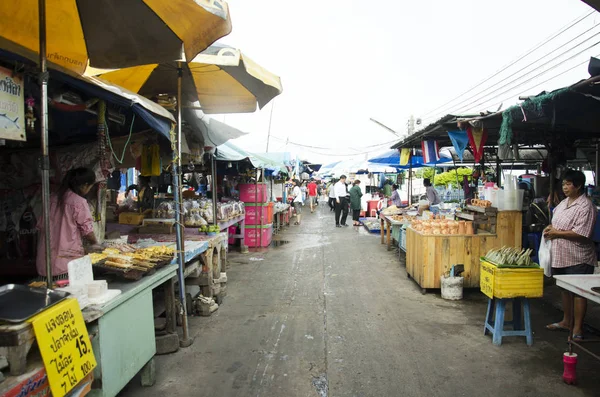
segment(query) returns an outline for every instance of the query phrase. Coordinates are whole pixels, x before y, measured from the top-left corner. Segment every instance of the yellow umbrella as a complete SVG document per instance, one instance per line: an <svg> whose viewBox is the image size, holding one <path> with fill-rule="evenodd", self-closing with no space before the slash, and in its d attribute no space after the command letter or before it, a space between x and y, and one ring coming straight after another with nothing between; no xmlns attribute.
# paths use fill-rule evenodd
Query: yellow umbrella
<svg viewBox="0 0 600 397"><path fill-rule="evenodd" d="M188 63L181 63L182 71L182 93L185 100L191 102L198 100L204 113L210 114L219 113L239 113L254 112L258 105L260 109L283 91L280 78L256 63L237 49L221 45L212 45ZM178 62L166 62L121 69L100 74L99 77L145 96L151 96L161 94L175 94L178 84Z"/></svg>
<svg viewBox="0 0 600 397"><path fill-rule="evenodd" d="M46 52L48 61L82 74L88 65L100 68L118 68L172 60L181 58L183 49L186 59L191 59L218 39L231 32L231 22L227 3L221 0L46 0ZM18 49L23 48L34 53L39 53L38 0L2 0L0 4L0 47L27 56Z"/></svg>

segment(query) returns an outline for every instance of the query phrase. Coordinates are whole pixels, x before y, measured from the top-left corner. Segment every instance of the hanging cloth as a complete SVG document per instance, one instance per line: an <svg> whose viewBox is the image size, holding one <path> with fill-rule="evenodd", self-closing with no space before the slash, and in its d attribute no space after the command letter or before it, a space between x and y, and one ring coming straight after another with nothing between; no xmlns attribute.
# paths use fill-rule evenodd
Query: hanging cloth
<svg viewBox="0 0 600 397"><path fill-rule="evenodd" d="M411 152L410 148L402 148L400 154L400 165L402 166L406 166L408 163L410 159L410 156Z"/></svg>
<svg viewBox="0 0 600 397"><path fill-rule="evenodd" d="M483 156L484 150L484 146L487 140L487 129L483 128L476 128L471 126L467 128L467 133L469 138L469 142L471 147L473 151L474 159L475 163L479 163Z"/></svg>
<svg viewBox="0 0 600 397"><path fill-rule="evenodd" d="M161 163L160 153L160 149L158 144L147 146L142 147L141 163L141 172L140 172L142 176L160 176L162 170Z"/></svg>
<svg viewBox="0 0 600 397"><path fill-rule="evenodd" d="M463 161L463 153L466 147L469 142L469 139L466 131L460 130L456 131L449 131L448 134L451 140L456 153L460 160Z"/></svg>

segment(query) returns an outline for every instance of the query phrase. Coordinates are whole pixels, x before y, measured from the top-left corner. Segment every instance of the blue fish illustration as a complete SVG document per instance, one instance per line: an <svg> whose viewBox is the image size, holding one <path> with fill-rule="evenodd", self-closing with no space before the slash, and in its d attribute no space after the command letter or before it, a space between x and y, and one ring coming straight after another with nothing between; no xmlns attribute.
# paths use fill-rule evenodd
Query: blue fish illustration
<svg viewBox="0 0 600 397"><path fill-rule="evenodd" d="M20 129L19 125L17 123L19 117L18 117L13 120L12 120L5 114L0 114L0 129L11 129L13 128Z"/></svg>

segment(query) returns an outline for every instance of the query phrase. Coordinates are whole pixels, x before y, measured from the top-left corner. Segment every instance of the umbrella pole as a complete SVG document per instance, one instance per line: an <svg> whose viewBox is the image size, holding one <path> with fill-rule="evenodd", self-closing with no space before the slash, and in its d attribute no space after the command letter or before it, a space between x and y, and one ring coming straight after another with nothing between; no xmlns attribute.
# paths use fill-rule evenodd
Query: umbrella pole
<svg viewBox="0 0 600 397"><path fill-rule="evenodd" d="M47 283L47 288L52 289L51 236L50 238L50 222L49 218L50 210L50 194L49 171L48 120L48 77L46 53L46 7L45 0L38 0L39 18L39 57L41 96L40 104L41 156L42 154L40 165L42 177L42 214L44 225L46 271Z"/></svg>
<svg viewBox="0 0 600 397"><path fill-rule="evenodd" d="M182 201L181 178L181 150L182 128L182 105L181 101L182 97L182 67L181 62L178 62L177 76L177 133L176 152L172 155L174 156L173 169L174 177L173 181L174 187L174 196L176 203L176 243L178 255L178 270L179 292L182 309L182 338L180 342L180 347L189 347L194 341L189 338L186 299L184 270L185 260L184 250L182 209L183 209Z"/></svg>
<svg viewBox="0 0 600 397"><path fill-rule="evenodd" d="M217 207L217 193L216 168L217 164L216 159L216 147L215 152L212 156L211 171L212 196L213 219L213 224L218 226Z"/></svg>

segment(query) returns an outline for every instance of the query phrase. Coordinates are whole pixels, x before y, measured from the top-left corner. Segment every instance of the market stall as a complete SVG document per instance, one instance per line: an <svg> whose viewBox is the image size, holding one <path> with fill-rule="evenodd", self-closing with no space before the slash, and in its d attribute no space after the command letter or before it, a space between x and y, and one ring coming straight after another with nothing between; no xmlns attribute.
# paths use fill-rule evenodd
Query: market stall
<svg viewBox="0 0 600 397"><path fill-rule="evenodd" d="M450 270L451 265L463 264L465 269L464 278L464 288L479 288L480 279L479 268L479 258L491 249L504 246L521 247L521 230L522 214L518 211L500 211L497 216L495 233L481 229L469 234L462 230L459 231L460 225L456 228L456 234L441 234L442 226L438 230L438 235L435 227L417 230L412 226L406 230L406 266L408 275L415 280L423 290L431 288L440 288L440 277Z"/></svg>

